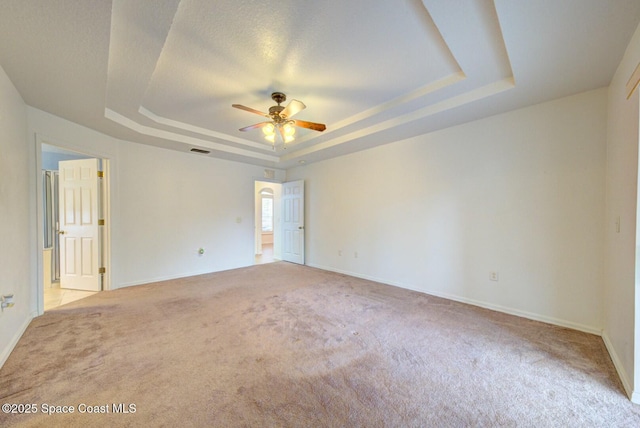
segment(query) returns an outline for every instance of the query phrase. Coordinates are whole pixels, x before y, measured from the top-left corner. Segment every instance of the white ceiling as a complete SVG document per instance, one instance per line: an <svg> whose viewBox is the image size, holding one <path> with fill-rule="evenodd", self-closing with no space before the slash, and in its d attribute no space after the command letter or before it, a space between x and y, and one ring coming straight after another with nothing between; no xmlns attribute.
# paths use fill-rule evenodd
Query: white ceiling
<svg viewBox="0 0 640 428"><path fill-rule="evenodd" d="M265 0L0 0L0 64L29 105L118 138L186 152L193 147L209 149L212 156L280 168L334 157L552 99L608 85L640 18L640 0L363 0L357 1ZM269 96L275 90L307 104L295 119L325 123L328 129L322 133L299 128L294 144L273 150L259 131L241 132L237 129L264 120L260 116L230 107L234 102L265 112L274 103Z"/></svg>

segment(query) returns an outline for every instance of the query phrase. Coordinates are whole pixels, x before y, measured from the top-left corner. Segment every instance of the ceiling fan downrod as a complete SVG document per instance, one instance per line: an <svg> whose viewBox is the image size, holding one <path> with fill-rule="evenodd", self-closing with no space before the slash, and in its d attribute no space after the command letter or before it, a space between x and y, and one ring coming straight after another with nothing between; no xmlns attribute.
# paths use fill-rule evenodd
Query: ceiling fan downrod
<svg viewBox="0 0 640 428"><path fill-rule="evenodd" d="M280 104L286 101L286 95L281 92L273 92L271 96L272 100L276 102L278 106L273 106L269 108L269 114L273 120L275 124L280 124L284 122L285 118L282 117L280 113L286 108L280 105Z"/></svg>

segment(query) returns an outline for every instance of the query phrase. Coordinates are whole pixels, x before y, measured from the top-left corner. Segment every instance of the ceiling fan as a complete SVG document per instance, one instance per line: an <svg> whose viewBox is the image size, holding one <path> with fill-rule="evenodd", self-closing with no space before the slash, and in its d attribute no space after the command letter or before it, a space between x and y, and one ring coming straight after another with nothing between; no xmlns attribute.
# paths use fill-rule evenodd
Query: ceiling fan
<svg viewBox="0 0 640 428"><path fill-rule="evenodd" d="M248 131L259 128L262 128L266 140L272 143L275 148L276 130L277 130L285 144L294 140L295 130L295 126L322 132L327 127L323 124L293 119L292 117L307 107L299 100L291 100L286 107L279 105L286 100L286 95L281 92L273 92L271 98L278 104L269 108L269 114L238 104L232 104L232 107L247 111L253 113L269 118L268 121L259 123L238 129L241 131Z"/></svg>

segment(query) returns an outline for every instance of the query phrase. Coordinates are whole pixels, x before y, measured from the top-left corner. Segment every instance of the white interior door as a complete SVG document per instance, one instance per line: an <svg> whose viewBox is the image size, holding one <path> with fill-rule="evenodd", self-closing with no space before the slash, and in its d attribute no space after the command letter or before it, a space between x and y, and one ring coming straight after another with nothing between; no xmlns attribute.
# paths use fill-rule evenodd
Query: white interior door
<svg viewBox="0 0 640 428"><path fill-rule="evenodd" d="M304 264L304 197L304 180L283 183L282 191L283 211L283 260L300 264Z"/></svg>
<svg viewBox="0 0 640 428"><path fill-rule="evenodd" d="M98 221L100 196L99 192L98 159L83 159L81 160L63 161L59 162L59 221L60 271L60 284L61 288L96 291L101 291L100 260L100 245Z"/></svg>

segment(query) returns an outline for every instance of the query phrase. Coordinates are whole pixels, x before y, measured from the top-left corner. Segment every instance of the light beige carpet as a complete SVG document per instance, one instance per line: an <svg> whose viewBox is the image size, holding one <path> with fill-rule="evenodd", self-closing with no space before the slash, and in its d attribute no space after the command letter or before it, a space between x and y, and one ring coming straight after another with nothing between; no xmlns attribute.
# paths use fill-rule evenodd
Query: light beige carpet
<svg viewBox="0 0 640 428"><path fill-rule="evenodd" d="M600 337L528 320L343 275L281 262L107 292L61 307L34 320L0 372L0 403L35 404L39 413L27 415L0 414L0 426L186 426L413 427L640 427L640 408L627 399ZM42 415L51 406L74 406L73 414ZM109 414L80 413L84 406ZM130 413L114 413L114 409L128 409Z"/></svg>

